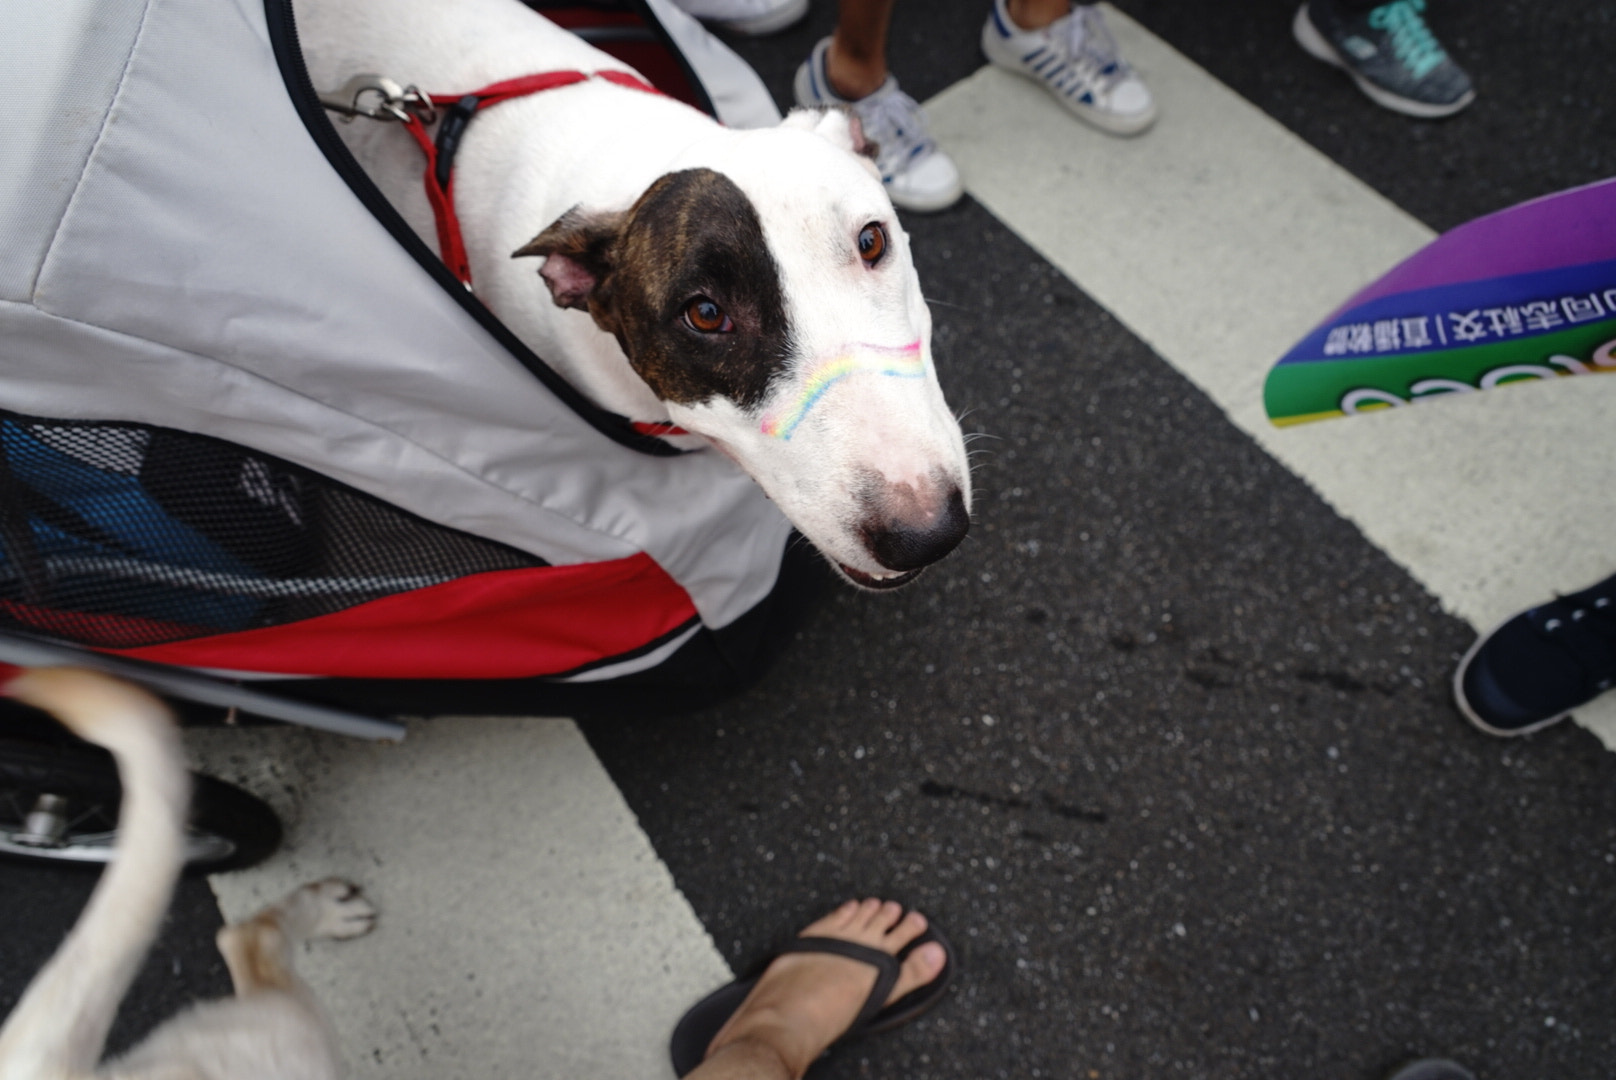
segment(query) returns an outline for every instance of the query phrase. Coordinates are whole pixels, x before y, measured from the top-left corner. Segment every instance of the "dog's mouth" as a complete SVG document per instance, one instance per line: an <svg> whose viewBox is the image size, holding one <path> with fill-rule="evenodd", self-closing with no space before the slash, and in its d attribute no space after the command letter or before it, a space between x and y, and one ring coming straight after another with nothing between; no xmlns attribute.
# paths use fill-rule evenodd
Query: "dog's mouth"
<svg viewBox="0 0 1616 1080"><path fill-rule="evenodd" d="M867 573L837 562L836 567L851 583L866 589L880 591L898 588L912 581L923 572L924 567L905 572L895 572L879 575Z"/></svg>

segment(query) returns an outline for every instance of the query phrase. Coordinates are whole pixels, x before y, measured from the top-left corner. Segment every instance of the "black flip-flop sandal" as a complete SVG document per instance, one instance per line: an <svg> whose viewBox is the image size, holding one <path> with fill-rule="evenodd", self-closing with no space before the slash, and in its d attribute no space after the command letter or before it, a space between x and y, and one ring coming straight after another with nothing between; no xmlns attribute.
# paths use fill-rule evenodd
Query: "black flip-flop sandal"
<svg viewBox="0 0 1616 1080"><path fill-rule="evenodd" d="M931 927L896 955L835 938L798 937L774 955L803 952L831 953L868 964L878 969L877 979L857 1017L847 1031L833 1043L884 1033L913 1020L941 1001L955 969L955 953L945 938ZM700 1065L713 1038L741 1005L767 968L767 962L754 974L721 987L693 1006L681 1019L673 1032L670 1048L675 1075L683 1077ZM947 957L939 976L887 1006L883 1004L898 980L902 961L918 946L933 940L942 946Z"/></svg>

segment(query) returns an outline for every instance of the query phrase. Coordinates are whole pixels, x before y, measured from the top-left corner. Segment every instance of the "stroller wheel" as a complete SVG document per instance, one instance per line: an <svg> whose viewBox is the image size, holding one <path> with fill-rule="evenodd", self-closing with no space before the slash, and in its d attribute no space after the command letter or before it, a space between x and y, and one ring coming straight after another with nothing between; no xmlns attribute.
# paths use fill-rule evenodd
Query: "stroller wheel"
<svg viewBox="0 0 1616 1080"><path fill-rule="evenodd" d="M111 861L115 851L121 790L112 756L94 747L0 739L0 857L98 868ZM186 852L188 873L208 873L250 866L268 856L280 844L281 826L273 810L255 796L215 778L193 773L193 791Z"/></svg>

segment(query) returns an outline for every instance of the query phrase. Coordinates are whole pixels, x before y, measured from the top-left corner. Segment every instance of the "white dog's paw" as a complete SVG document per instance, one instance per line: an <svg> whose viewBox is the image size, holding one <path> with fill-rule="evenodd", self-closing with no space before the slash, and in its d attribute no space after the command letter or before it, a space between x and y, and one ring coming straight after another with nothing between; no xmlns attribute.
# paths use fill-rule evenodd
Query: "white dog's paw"
<svg viewBox="0 0 1616 1080"><path fill-rule="evenodd" d="M281 905L282 925L289 934L302 939L330 938L345 939L363 935L373 929L377 918L377 910L362 894L358 885L339 878L331 878L305 884L285 898Z"/></svg>

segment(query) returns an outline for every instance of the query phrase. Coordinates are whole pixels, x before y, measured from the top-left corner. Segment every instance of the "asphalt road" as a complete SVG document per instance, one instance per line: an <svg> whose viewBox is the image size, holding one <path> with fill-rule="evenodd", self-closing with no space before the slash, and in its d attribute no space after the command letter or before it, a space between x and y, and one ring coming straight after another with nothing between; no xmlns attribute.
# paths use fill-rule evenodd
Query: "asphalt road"
<svg viewBox="0 0 1616 1080"><path fill-rule="evenodd" d="M894 894L928 911L963 947L966 971L953 1006L918 1028L827 1063L822 1075L1023 1076L1373 1077L1402 1056L1437 1051L1477 1063L1488 1077L1602 1077L1616 1043L1609 1016L1616 847L1616 763L1587 733L1567 727L1522 744L1501 744L1469 730L1447 702L1446 675L1472 635L1307 489L1227 424L1209 402L973 206L910 226L943 332L945 381L977 427L999 436L978 467L978 524L967 547L911 591L877 601L838 590L764 685L720 710L673 721L597 720L585 731L731 964L742 965L780 932L848 893Z"/></svg>
<svg viewBox="0 0 1616 1080"><path fill-rule="evenodd" d="M977 432L975 526L962 550L903 593L875 598L834 587L783 661L757 688L718 708L683 718L591 717L584 730L699 916L734 966L847 894L893 894L928 911L960 950L963 970L950 1000L919 1025L827 1058L816 1077L1375 1077L1404 1057L1437 1052L1469 1062L1485 1080L1605 1080L1616 1051L1610 1008L1616 952L1616 759L1574 726L1508 744L1474 733L1448 705L1445 678L1472 634L1152 351L970 200L942 216L906 219L934 313L938 365L950 399ZM1132 0L1128 13L1393 202L1438 230L1540 194L1616 174L1616 98L1608 86L1616 8L1574 3L1432 4L1431 22L1478 82L1477 105L1452 121L1422 124L1382 112L1289 40L1289 4L1208 5ZM188 881L114 1039L121 1043L185 998L227 989L210 941L219 919L204 882ZM92 881L86 875L0 867L0 1010L5 1010L80 908ZM981 0L905 0L894 24L893 68L924 99L976 69ZM793 68L833 18L822 1L805 26L764 42L737 43L784 102Z"/></svg>
<svg viewBox="0 0 1616 1080"><path fill-rule="evenodd" d="M1228 424L1216 407L976 205L906 222L936 319L940 371L952 402L979 432L976 527L962 551L902 595L872 599L837 590L777 671L753 693L709 713L674 721L598 720L585 730L731 964L743 964L783 931L848 893L895 894L929 912L963 949L965 971L953 1002L917 1028L826 1060L822 1077L1374 1077L1404 1057L1438 1053L1469 1062L1484 1078L1608 1077L1616 1039L1610 1015L1616 873L1616 764L1587 733L1566 727L1518 744L1473 732L1449 705L1445 680L1473 635L1305 487ZM1382 111L1290 40L1291 5L1137 2L1123 9L1332 159L1435 229L1616 172L1616 104L1599 60L1616 38L1616 11L1605 4L1432 4L1430 21L1477 82L1476 106L1446 123L1419 123ZM898 79L922 100L975 70L982 3L899 4L891 54ZM828 3L787 36L738 46L783 101L797 62L833 21Z"/></svg>

